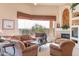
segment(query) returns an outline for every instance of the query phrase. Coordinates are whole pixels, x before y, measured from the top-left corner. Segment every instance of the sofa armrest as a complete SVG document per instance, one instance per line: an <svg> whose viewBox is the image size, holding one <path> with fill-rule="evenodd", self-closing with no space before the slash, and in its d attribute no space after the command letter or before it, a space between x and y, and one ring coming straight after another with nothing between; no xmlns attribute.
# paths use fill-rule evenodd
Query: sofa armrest
<svg viewBox="0 0 79 59"><path fill-rule="evenodd" d="M62 49L55 45L51 44L50 47L50 55L57 56L61 56L62 54Z"/></svg>
<svg viewBox="0 0 79 59"><path fill-rule="evenodd" d="M50 45L50 49L56 49L61 51L61 48L52 44Z"/></svg>
<svg viewBox="0 0 79 59"><path fill-rule="evenodd" d="M28 47L23 51L23 56L36 56L38 53L38 46L36 45L32 45Z"/></svg>

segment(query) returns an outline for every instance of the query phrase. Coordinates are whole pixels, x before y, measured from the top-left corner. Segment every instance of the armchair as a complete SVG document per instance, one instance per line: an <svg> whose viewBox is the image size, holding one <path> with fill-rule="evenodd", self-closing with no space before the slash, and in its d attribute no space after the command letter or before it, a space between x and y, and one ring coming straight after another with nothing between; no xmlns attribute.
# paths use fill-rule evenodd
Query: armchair
<svg viewBox="0 0 79 59"><path fill-rule="evenodd" d="M76 44L72 41L70 40L66 40L62 39L64 40L59 40L59 43L58 41L54 43L59 44L59 46L58 46L51 44L50 47L50 55L57 56L71 56L72 54L73 49L75 45Z"/></svg>
<svg viewBox="0 0 79 59"><path fill-rule="evenodd" d="M37 56L38 52L38 46L34 44L32 46L30 43L30 46L26 46L22 41L18 40L11 40L17 43L16 44L17 49L20 49L21 51L21 55L24 56Z"/></svg>

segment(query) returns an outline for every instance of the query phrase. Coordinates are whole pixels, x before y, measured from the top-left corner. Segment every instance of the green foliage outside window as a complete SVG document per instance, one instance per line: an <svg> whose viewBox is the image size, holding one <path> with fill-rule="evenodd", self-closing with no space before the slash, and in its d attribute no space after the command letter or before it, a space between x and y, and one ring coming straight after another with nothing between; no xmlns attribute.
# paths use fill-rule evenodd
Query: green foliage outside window
<svg viewBox="0 0 79 59"><path fill-rule="evenodd" d="M47 29L46 28L40 25L36 24L36 25L32 27L32 31L35 32L43 32Z"/></svg>

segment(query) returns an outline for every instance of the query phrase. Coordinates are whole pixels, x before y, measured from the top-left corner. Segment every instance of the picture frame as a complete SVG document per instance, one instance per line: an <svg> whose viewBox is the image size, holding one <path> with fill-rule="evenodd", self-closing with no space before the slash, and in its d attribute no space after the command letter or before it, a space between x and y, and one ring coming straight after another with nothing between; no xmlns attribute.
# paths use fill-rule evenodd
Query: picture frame
<svg viewBox="0 0 79 59"><path fill-rule="evenodd" d="M60 24L58 22L57 27L58 28L60 28Z"/></svg>
<svg viewBox="0 0 79 59"><path fill-rule="evenodd" d="M2 29L5 30L11 30L15 29L15 21L13 20L6 19L2 19Z"/></svg>

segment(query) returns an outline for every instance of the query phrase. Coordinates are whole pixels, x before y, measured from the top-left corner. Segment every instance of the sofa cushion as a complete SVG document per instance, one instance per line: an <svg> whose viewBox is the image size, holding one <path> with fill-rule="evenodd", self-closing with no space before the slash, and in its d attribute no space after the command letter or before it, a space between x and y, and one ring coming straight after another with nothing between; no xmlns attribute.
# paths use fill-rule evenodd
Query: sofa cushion
<svg viewBox="0 0 79 59"><path fill-rule="evenodd" d="M52 43L53 46L60 48L60 44Z"/></svg>
<svg viewBox="0 0 79 59"><path fill-rule="evenodd" d="M22 35L21 37L21 41L25 41L33 39L28 35Z"/></svg>
<svg viewBox="0 0 79 59"><path fill-rule="evenodd" d="M12 40L21 40L21 36L9 36L7 37L6 35L6 38L10 38Z"/></svg>

